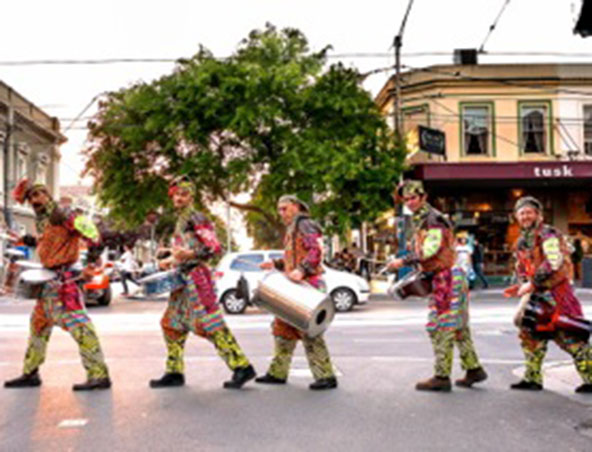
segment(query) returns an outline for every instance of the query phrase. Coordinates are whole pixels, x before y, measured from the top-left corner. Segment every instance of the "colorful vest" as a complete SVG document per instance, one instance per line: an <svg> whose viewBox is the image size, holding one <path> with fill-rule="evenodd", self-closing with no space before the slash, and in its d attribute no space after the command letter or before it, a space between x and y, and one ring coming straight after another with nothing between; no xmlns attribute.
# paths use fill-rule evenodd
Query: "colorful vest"
<svg viewBox="0 0 592 452"><path fill-rule="evenodd" d="M323 273L322 264L322 231L319 225L307 216L301 215L294 219L288 228L284 237L284 271L289 272L297 268L301 270L307 278L322 274Z"/></svg>

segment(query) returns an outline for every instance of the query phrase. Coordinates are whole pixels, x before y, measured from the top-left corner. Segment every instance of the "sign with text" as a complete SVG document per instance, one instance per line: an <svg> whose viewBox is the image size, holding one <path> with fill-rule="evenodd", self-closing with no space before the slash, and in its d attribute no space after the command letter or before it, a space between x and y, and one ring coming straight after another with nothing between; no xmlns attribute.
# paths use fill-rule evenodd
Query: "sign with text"
<svg viewBox="0 0 592 452"><path fill-rule="evenodd" d="M419 148L423 151L428 153L433 154L444 156L446 155L445 144L445 133L439 130L426 127L422 125L418 126L419 144Z"/></svg>

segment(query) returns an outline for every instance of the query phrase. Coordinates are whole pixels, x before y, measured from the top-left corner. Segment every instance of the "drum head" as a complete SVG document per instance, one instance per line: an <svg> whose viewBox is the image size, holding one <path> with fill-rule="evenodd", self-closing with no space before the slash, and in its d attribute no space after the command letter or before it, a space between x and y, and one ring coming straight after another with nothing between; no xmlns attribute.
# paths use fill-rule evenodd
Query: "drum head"
<svg viewBox="0 0 592 452"><path fill-rule="evenodd" d="M20 274L20 280L26 283L31 284L39 284L51 281L57 277L56 273L50 270L46 269L31 269L27 270Z"/></svg>
<svg viewBox="0 0 592 452"><path fill-rule="evenodd" d="M42 264L38 262L34 262L26 260L19 260L14 263L21 268L26 270L31 269L43 269L43 265Z"/></svg>
<svg viewBox="0 0 592 452"><path fill-rule="evenodd" d="M142 284L146 284L164 279L165 279L171 275L173 273L172 272L168 270L166 271L160 271L147 276L138 280L138 283Z"/></svg>

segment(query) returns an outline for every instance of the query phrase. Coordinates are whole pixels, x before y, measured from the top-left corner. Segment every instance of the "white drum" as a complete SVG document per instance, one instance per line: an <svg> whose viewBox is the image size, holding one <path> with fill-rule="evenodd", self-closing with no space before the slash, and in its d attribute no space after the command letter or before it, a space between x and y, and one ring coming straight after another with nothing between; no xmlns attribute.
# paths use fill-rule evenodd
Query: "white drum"
<svg viewBox="0 0 592 452"><path fill-rule="evenodd" d="M282 272L270 272L259 283L252 301L258 306L268 311L287 323L301 331L310 337L315 337L323 333L328 327L334 318L335 310L333 302L330 296L318 290L306 283L296 283L288 279Z"/></svg>
<svg viewBox="0 0 592 452"><path fill-rule="evenodd" d="M19 280L17 288L17 296L28 299L31 298L39 298L44 284L57 278L58 274L48 269L41 268L37 269L29 269L22 272L19 276Z"/></svg>
<svg viewBox="0 0 592 452"><path fill-rule="evenodd" d="M43 269L43 265L42 264L38 262L34 262L26 260L19 260L14 263L19 267L20 270L31 270L29 269L39 270Z"/></svg>

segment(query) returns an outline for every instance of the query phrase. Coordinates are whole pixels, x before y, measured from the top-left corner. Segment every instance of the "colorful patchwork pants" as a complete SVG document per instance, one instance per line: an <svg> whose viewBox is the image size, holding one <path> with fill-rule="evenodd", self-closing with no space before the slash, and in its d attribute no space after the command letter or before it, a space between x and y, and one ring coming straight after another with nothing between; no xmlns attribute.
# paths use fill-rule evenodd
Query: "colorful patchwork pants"
<svg viewBox="0 0 592 452"><path fill-rule="evenodd" d="M546 353L549 339L543 339L534 337L531 333L522 328L519 335L521 341L521 345L526 361L525 368L524 380L530 382L542 384L543 380L542 373L542 366ZM562 331L557 332L552 340L563 350L572 356L575 367L584 383L592 383L592 348L587 342L575 337L569 335Z"/></svg>
<svg viewBox="0 0 592 452"><path fill-rule="evenodd" d="M26 352L23 373L28 374L38 369L45 360L47 347L53 327L58 326L69 333L78 344L80 356L88 378L107 378L109 375L96 331L84 308L75 310L66 309L63 303L58 296L58 283L48 283L43 291L42 298L38 300L32 313L30 323L30 335Z"/></svg>
<svg viewBox="0 0 592 452"><path fill-rule="evenodd" d="M274 337L275 345L274 356L267 373L279 379L287 379L294 351L299 339L302 341L308 363L315 380L334 377L334 372L327 346L322 335L312 338L306 336L294 328L277 318L274 323Z"/></svg>
<svg viewBox="0 0 592 452"><path fill-rule="evenodd" d="M434 375L441 377L449 377L452 370L454 348L455 344L459 351L462 369L466 371L481 367L468 324L468 309L469 293L468 282L464 273L459 267L454 267L435 274L433 281L433 294L430 306L430 311L426 327L432 343L435 358L434 369Z"/></svg>
<svg viewBox="0 0 592 452"><path fill-rule="evenodd" d="M231 331L226 326L221 310L216 304L207 309L200 303L199 294L193 282L190 279L185 287L172 293L168 306L161 321L161 325L167 349L166 372L171 373L184 373L184 347L189 333L191 332L206 339L213 344L219 355L231 370L249 366L250 362L246 357Z"/></svg>

